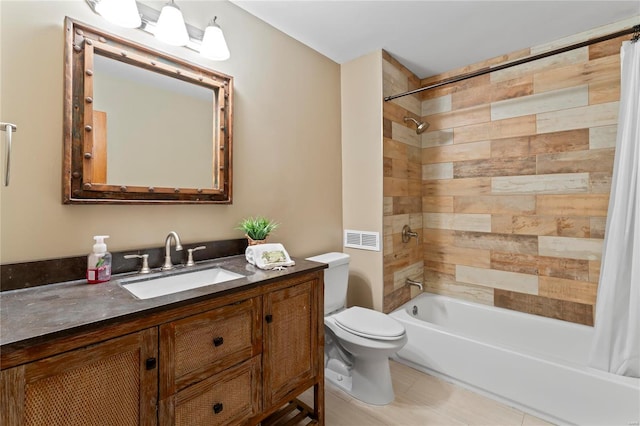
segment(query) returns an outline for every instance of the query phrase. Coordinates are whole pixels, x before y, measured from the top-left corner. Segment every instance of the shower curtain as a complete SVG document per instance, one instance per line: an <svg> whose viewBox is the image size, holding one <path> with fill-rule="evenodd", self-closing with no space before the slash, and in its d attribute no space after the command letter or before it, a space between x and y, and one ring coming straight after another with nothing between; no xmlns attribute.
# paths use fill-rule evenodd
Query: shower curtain
<svg viewBox="0 0 640 426"><path fill-rule="evenodd" d="M621 49L621 93L614 165L599 283L596 303L594 339L588 363L593 367L621 375L640 377L640 153L640 42L624 42Z"/></svg>

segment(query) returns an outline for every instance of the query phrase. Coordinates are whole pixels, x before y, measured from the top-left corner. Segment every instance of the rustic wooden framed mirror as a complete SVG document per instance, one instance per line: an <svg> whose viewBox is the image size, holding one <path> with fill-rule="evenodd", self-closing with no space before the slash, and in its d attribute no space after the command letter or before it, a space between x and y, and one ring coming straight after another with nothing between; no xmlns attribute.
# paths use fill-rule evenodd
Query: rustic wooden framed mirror
<svg viewBox="0 0 640 426"><path fill-rule="evenodd" d="M233 78L88 26L67 17L65 21L65 84L63 182L63 204L109 203L132 204L185 203L209 203L230 204L232 199L232 120Z"/></svg>

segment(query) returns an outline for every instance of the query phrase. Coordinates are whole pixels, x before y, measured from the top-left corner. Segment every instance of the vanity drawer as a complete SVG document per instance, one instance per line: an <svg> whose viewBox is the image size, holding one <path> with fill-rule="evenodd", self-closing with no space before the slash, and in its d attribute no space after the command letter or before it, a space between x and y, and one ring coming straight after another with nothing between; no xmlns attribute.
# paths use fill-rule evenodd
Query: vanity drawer
<svg viewBox="0 0 640 426"><path fill-rule="evenodd" d="M245 423L260 410L257 385L260 381L260 357L258 356L239 365L185 389L178 393L175 397L175 426L185 426L236 424Z"/></svg>
<svg viewBox="0 0 640 426"><path fill-rule="evenodd" d="M166 373L161 384L161 397L171 394L185 387L259 354L261 347L259 329L260 298L253 298L247 300L169 323L160 327L161 371Z"/></svg>

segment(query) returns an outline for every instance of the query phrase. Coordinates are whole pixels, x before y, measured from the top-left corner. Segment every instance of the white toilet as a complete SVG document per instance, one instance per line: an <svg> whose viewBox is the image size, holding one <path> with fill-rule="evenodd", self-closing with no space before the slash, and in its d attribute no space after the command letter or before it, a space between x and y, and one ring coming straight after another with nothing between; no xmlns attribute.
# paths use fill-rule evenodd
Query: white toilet
<svg viewBox="0 0 640 426"><path fill-rule="evenodd" d="M307 260L329 264L324 273L325 374L325 378L356 398L366 403L377 405L384 405L393 401L394 397L388 358L402 348L407 342L406 332L402 324L383 313L360 307L345 308L348 282L349 254L333 252L312 257Z"/></svg>

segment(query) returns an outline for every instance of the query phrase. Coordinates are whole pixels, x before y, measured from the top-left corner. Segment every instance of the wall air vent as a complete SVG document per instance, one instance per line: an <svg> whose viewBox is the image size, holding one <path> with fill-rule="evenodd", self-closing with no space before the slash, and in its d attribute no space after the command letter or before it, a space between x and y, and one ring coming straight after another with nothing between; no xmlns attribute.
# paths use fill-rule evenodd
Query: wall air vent
<svg viewBox="0 0 640 426"><path fill-rule="evenodd" d="M352 248L375 251L380 251L380 240L378 232L374 232L351 230L344 230L344 247Z"/></svg>

